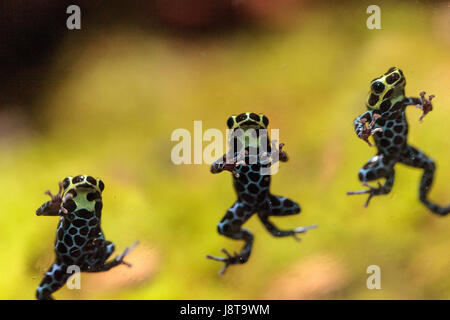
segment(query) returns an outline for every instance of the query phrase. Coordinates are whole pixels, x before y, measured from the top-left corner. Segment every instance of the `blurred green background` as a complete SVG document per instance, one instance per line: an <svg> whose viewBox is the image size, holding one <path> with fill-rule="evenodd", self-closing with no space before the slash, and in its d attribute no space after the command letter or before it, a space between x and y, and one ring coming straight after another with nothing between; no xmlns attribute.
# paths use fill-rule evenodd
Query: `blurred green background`
<svg viewBox="0 0 450 320"><path fill-rule="evenodd" d="M142 242L127 259L134 267L121 266L104 274L82 274L82 290L60 289L54 296L58 299L450 299L450 219L434 216L418 201L417 190L422 171L398 165L393 193L373 199L369 208L363 209L365 196L346 197L346 191L361 189L356 172L377 151L355 137L351 121L363 112L370 81L393 65L401 68L407 77L407 95L416 96L423 90L436 95L433 112L419 122L420 111L411 106L407 112L410 124L409 141L435 159L439 167L430 197L441 205L450 203L450 141L448 137L450 66L449 8L445 2L380 2L382 30L367 30L366 25L368 1L344 2L339 5L280 0L280 7L269 1L232 2L243 7L217 25L215 17L191 24L182 20L160 19L158 23L108 22L108 17L95 24L96 14L85 14L81 31L66 31L64 21L60 26L62 34L41 60L16 72L16 77L3 78L2 103L0 111L0 226L0 299L33 299L36 287L52 261L57 217L38 217L33 213L48 198L43 193L47 188L56 193L58 181L68 175L89 174L101 178L105 183L102 227L108 240L115 242L117 254L137 239ZM290 159L272 179L272 192L297 200L303 208L301 215L272 219L283 229L317 223L320 227L307 233L299 243L290 238L272 238L255 216L245 226L255 234L253 254L246 265L230 267L222 278L217 274L222 264L204 258L206 254L221 255L220 249L239 250L242 244L219 235L215 227L235 198L230 174L210 175L208 164L175 166L170 159L172 131L181 127L193 132L193 120L203 120L203 128L225 129L228 115L249 111L267 114L271 128L278 128ZM377 264L381 269L381 290L366 289L366 267ZM40 49L32 46L27 53L32 58Z"/></svg>

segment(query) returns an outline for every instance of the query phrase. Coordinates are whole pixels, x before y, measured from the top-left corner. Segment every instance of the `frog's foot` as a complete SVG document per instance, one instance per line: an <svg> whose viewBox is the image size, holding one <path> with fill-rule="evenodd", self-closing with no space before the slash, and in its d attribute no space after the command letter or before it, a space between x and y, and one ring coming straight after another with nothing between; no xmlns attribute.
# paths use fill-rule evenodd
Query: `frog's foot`
<svg viewBox="0 0 450 320"><path fill-rule="evenodd" d="M129 254L139 243L139 241L135 241L130 247L124 249L124 251L118 256L113 260L118 264L123 264L129 267L133 266L132 265L124 260L125 256Z"/></svg>
<svg viewBox="0 0 450 320"><path fill-rule="evenodd" d="M234 177L239 178L240 176L240 174L236 171L236 167L240 165L245 165L245 163L241 164L236 163L234 164L226 164L223 169L224 170L230 171L233 175Z"/></svg>
<svg viewBox="0 0 450 320"><path fill-rule="evenodd" d="M44 193L44 194L49 196L50 197L52 202L55 202L60 199L59 191L56 195L53 195L50 190L46 190Z"/></svg>
<svg viewBox="0 0 450 320"><path fill-rule="evenodd" d="M56 195L53 195L49 189L43 193L49 196L50 196L52 202L60 202L62 200L63 182L60 182L58 183L59 189Z"/></svg>
<svg viewBox="0 0 450 320"><path fill-rule="evenodd" d="M378 195L385 194L385 188L378 181L378 187L373 187L366 183L363 183L363 185L369 188L368 190L352 191L347 192L347 195L368 194L369 194L369 196L364 206L366 208L368 207L369 203L373 196Z"/></svg>
<svg viewBox="0 0 450 320"><path fill-rule="evenodd" d="M318 225L314 224L316 225L312 225L303 227L298 227L292 230L293 231L293 235L292 235L296 241L301 241L301 238L297 235L301 233L306 233L308 230L313 229L318 227Z"/></svg>
<svg viewBox="0 0 450 320"><path fill-rule="evenodd" d="M425 98L425 96L426 92L424 92L426 91L420 92L420 95L421 103L415 106L423 111L423 113L419 119L419 121L422 121L425 116L430 112L433 110L432 102L430 101L436 96L434 95L429 95L428 99Z"/></svg>
<svg viewBox="0 0 450 320"><path fill-rule="evenodd" d="M285 144L284 143L280 143L278 146L278 151L277 151L279 155L278 154L279 160L279 161L283 162L287 162L288 161L288 157L286 152L281 149L283 148Z"/></svg>
<svg viewBox="0 0 450 320"><path fill-rule="evenodd" d="M107 247L101 247L93 248L93 253L98 256L91 257L91 264L96 265L93 267L89 266L81 271L88 272L104 272L123 264L129 267L133 266L124 260L125 256L129 254L136 246L139 242L137 240L131 247L127 248L119 255L110 261L105 263L108 258L114 249L114 245L110 242L106 240ZM102 244L105 244L104 240Z"/></svg>
<svg viewBox="0 0 450 320"><path fill-rule="evenodd" d="M244 261L243 257L235 252L233 256L229 254L227 250L223 248L222 251L227 257L218 257L210 255L207 255L206 258L225 263L224 267L219 271L219 275L223 275L229 266L235 264L244 263L240 261Z"/></svg>
<svg viewBox="0 0 450 320"><path fill-rule="evenodd" d="M378 114L374 114L372 118L372 120L368 126L366 126L368 120L364 117L361 121L363 125L361 133L358 136L367 143L371 147L373 146L371 142L369 141L369 137L373 135L378 132L383 132L382 128L378 128L374 129L373 128L376 122L381 116Z"/></svg>
<svg viewBox="0 0 450 320"><path fill-rule="evenodd" d="M226 162L222 169L222 170L226 170L231 172L236 178L239 178L239 173L237 173L236 168L237 167L242 165L246 165L245 160L245 155L247 152L246 150L244 154L244 152L239 153L236 157L229 158L225 156L224 159Z"/></svg>
<svg viewBox="0 0 450 320"><path fill-rule="evenodd" d="M277 145L277 140L272 140L271 143L271 147L272 151L269 153L270 152L265 152L261 153L260 158L260 162L264 164L269 163L271 159L273 164L279 161L283 162L287 162L288 161L288 157L286 152L281 150L285 144L281 143Z"/></svg>
<svg viewBox="0 0 450 320"><path fill-rule="evenodd" d="M50 190L45 191L44 194L50 196L51 200L47 202L38 209L36 211L37 216L44 215L60 215L61 213L61 207L63 203L62 195L63 189L63 185L61 181L59 184L59 190L56 195L53 195Z"/></svg>

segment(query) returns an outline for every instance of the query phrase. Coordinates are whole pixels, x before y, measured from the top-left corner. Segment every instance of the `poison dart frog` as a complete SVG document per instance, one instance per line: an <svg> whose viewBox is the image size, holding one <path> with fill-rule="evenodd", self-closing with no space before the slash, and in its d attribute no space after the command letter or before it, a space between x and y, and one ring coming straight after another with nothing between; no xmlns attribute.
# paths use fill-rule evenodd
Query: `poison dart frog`
<svg viewBox="0 0 450 320"><path fill-rule="evenodd" d="M424 170L419 189L419 200L434 213L443 216L450 212L450 205L445 207L436 204L428 200L427 196L431 188L436 167L435 162L420 150L408 144L408 124L405 112L407 106L414 105L423 111L420 121L433 109L431 101L435 95L430 95L427 100L425 91L420 93L420 97L405 97L405 89L406 81L403 73L398 67L392 67L385 73L371 81L371 88L366 103L368 111L354 120L354 126L357 136L371 145L368 139L373 135L378 152L359 171L359 179L368 190L348 192L347 195L364 194L369 195L365 205L367 207L372 197L387 194L392 190L395 176L394 165L400 163ZM372 187L367 182L385 178L385 182L382 186L378 181L378 187Z"/></svg>
<svg viewBox="0 0 450 320"><path fill-rule="evenodd" d="M225 263L219 274L223 274L230 265L246 263L250 257L254 237L250 231L241 226L255 213L269 232L276 237L292 236L297 239L297 234L304 233L308 230L317 226L315 225L300 227L290 230L281 230L268 219L272 216L285 216L299 214L301 209L298 203L285 197L271 194L270 189L271 176L269 171L271 166L278 161L284 162L288 160L287 154L282 150L283 144L279 145L277 151L276 140L270 143L267 131L269 121L266 115L246 112L230 117L227 121L227 126L231 132L229 141L230 149L224 156L214 162L210 168L211 173L216 174L225 170L232 172L234 188L237 194L237 200L227 211L224 217L218 224L218 234L237 240L243 240L245 243L241 251L232 255L227 250L221 249L227 257L218 257L207 255L207 258Z"/></svg>
<svg viewBox="0 0 450 320"><path fill-rule="evenodd" d="M64 285L71 274L67 270L69 266L77 266L81 272L98 272L107 271L122 264L131 267L129 263L125 262L124 257L137 245L137 241L129 248L125 249L122 254L107 263L107 260L115 250L114 244L106 240L101 228L102 198L102 193L105 187L103 181L87 175L80 175L73 177L69 176L59 183L59 192L53 196L50 191L44 192L52 198L35 211L37 216L60 216L54 246L56 258L46 273L36 292L37 299L42 300L52 299L52 294Z"/></svg>

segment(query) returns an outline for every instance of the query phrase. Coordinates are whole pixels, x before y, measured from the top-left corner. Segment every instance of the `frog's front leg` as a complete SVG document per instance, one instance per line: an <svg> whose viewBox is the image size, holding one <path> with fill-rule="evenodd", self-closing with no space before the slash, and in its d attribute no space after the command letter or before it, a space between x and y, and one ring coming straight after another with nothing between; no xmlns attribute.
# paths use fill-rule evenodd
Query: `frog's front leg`
<svg viewBox="0 0 450 320"><path fill-rule="evenodd" d="M38 287L36 291L36 298L39 300L53 300L52 294L64 285L70 276L67 272L67 266L57 261L55 261L46 273L43 279Z"/></svg>
<svg viewBox="0 0 450 320"><path fill-rule="evenodd" d="M264 208L258 211L258 216L261 221L269 232L276 237L280 237L293 236L297 240L301 240L296 236L300 233L305 233L307 230L312 229L317 227L317 225L313 225L304 227L300 227L290 230L281 230L276 227L269 219L270 216L283 216L299 214L301 210L300 206L294 201L284 197L272 195L270 195Z"/></svg>
<svg viewBox="0 0 450 320"><path fill-rule="evenodd" d="M116 257L112 260L106 263L106 261L111 255L114 251L115 247L113 243L109 241L100 240L96 240L90 245L93 247L88 249L89 251L84 265L81 271L94 273L95 272L102 272L107 271L113 268L122 264L130 267L132 266L128 262L124 261L125 256L129 254L137 245L138 241L134 243L128 248L125 249L120 255Z"/></svg>
<svg viewBox="0 0 450 320"><path fill-rule="evenodd" d="M68 213L67 209L62 206L68 200L73 198L73 194L69 193L62 197L63 182L59 182L59 189L58 194L54 195L48 190L44 193L49 196L50 196L51 200L46 202L40 207L36 211L36 215L41 216L61 216Z"/></svg>
<svg viewBox="0 0 450 320"><path fill-rule="evenodd" d="M373 129L377 120L381 117L380 114L373 111L368 111L354 120L354 126L355 132L359 138L363 140L369 144L369 146L373 146L372 145L369 140L369 137L373 135L377 132L381 132L382 130L381 128Z"/></svg>
<svg viewBox="0 0 450 320"><path fill-rule="evenodd" d="M436 96L434 95L429 95L428 100L425 96L426 92L424 91L420 93L420 98L416 97L406 97L403 101L404 105L406 106L411 105L415 105L415 106L423 111L423 113L419 119L419 121L423 121L422 120L427 114L433 110L432 102L430 101Z"/></svg>
<svg viewBox="0 0 450 320"><path fill-rule="evenodd" d="M247 262L250 256L254 237L250 231L241 227L250 217L254 213L240 202L236 202L227 212L218 225L218 232L227 237L238 240L244 240L245 242L244 246L239 254L235 253L234 256L230 255L225 249L221 249L227 257L218 257L210 255L205 256L208 257L206 258L226 263L225 265L218 274L223 275L229 266L235 264L242 264Z"/></svg>
<svg viewBox="0 0 450 320"><path fill-rule="evenodd" d="M288 156L286 152L282 150L285 145L284 143L281 143L277 145L277 140L272 140L271 143L271 152L263 152L260 158L260 162L263 164L269 163L271 160L271 164L274 164L279 161L283 162L287 162L288 160Z"/></svg>
<svg viewBox="0 0 450 320"><path fill-rule="evenodd" d="M378 195L384 195L389 193L392 189L394 183L395 177L395 172L393 168L396 162L389 157L382 154L380 154L373 157L368 161L364 167L360 169L358 176L363 185L369 188L368 190L353 191L347 192L347 195L370 194L364 206L367 207L372 197ZM387 178L383 186L379 182L377 189L367 184L369 181L373 181L382 178Z"/></svg>
<svg viewBox="0 0 450 320"><path fill-rule="evenodd" d="M246 165L245 162L245 154L243 153L239 153L238 155L234 157L228 154L225 154L220 158L213 163L210 168L210 172L214 174L219 173L225 170L230 172L237 178L239 178L239 174L237 173L236 168L237 167L241 165Z"/></svg>
<svg viewBox="0 0 450 320"><path fill-rule="evenodd" d="M423 113L419 119L419 121L423 121L422 120L427 114L433 110L432 102L430 101L436 96L434 95L429 95L428 100L425 96L426 92L424 91L420 93L420 98L412 97L408 97L404 99L405 106L406 105L417 105L415 106L423 111Z"/></svg>

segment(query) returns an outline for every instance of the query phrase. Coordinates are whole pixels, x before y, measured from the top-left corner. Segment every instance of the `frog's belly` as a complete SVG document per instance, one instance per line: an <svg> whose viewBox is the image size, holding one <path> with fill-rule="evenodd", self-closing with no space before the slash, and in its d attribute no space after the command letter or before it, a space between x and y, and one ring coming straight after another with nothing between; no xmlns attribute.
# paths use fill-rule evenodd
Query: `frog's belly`
<svg viewBox="0 0 450 320"><path fill-rule="evenodd" d="M237 193L239 200L255 209L257 207L265 201L268 196L269 192L270 182L270 175L261 175L259 171L253 170L250 168L248 169L240 170L239 178L234 178L234 187ZM242 172L246 170L248 172Z"/></svg>
<svg viewBox="0 0 450 320"><path fill-rule="evenodd" d="M378 132L374 135L374 139L379 152L388 155L393 156L397 156L405 149L407 145L407 141L408 125L406 121L391 120L387 120L383 126L376 125L374 129L381 128L383 132Z"/></svg>
<svg viewBox="0 0 450 320"><path fill-rule="evenodd" d="M75 264L78 265L84 261L84 257L86 254L86 245L92 240L96 239L99 235L100 231L100 227L98 223L83 223L85 224L75 223L76 219L69 223L63 218L61 218L57 230L57 235L54 247L56 255L67 265Z"/></svg>

